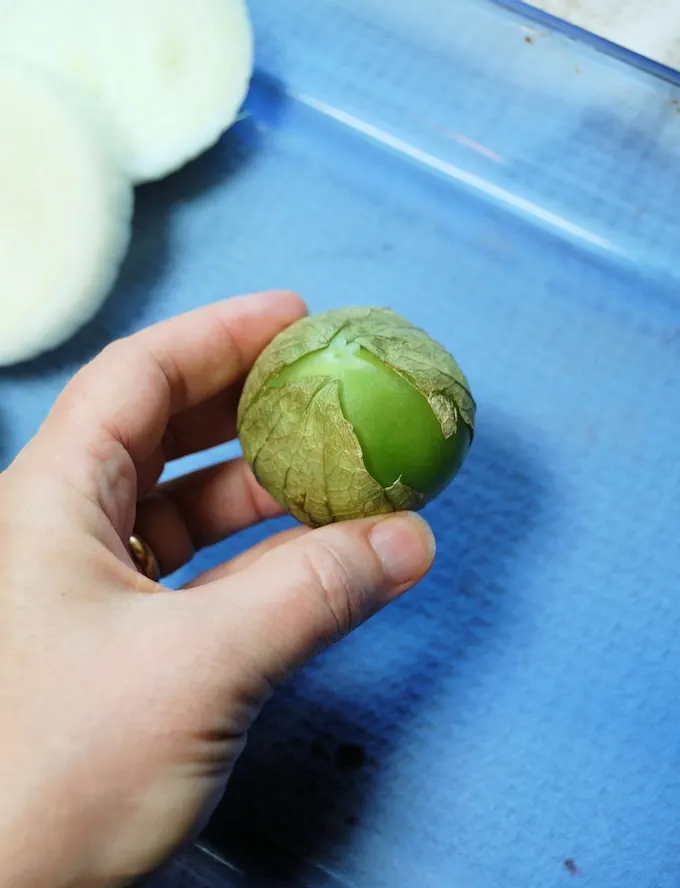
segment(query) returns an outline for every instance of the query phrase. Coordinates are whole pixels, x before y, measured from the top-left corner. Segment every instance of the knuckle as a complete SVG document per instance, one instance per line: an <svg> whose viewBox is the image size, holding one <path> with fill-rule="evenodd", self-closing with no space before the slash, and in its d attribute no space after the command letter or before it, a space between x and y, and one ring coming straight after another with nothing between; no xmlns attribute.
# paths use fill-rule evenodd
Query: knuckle
<svg viewBox="0 0 680 888"><path fill-rule="evenodd" d="M228 319L218 312L216 315L216 321L214 325L214 334L216 338L215 347L215 354L230 355L235 365L237 376L242 376L248 371L248 365L238 337L234 333L232 325Z"/></svg>
<svg viewBox="0 0 680 888"><path fill-rule="evenodd" d="M361 623L365 604L362 587L337 549L320 537L307 542L305 546L305 563L311 585L325 612L325 619L329 618L331 641L343 638Z"/></svg>
<svg viewBox="0 0 680 888"><path fill-rule="evenodd" d="M77 400L83 396L89 394L101 375L114 373L118 368L129 366L132 356L128 338L115 340L107 345L93 358L76 372L62 394L62 399L67 401L73 399Z"/></svg>
<svg viewBox="0 0 680 888"><path fill-rule="evenodd" d="M126 366L134 357L134 349L130 337L123 337L115 340L107 344L83 369L81 373L89 377L92 372L96 371L100 368L109 368L112 370Z"/></svg>

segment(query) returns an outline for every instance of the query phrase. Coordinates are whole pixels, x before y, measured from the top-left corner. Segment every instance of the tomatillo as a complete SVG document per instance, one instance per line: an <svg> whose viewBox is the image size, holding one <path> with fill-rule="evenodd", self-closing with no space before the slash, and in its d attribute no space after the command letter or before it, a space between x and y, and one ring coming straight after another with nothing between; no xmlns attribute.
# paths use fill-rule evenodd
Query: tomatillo
<svg viewBox="0 0 680 888"><path fill-rule="evenodd" d="M453 357L424 332L390 309L357 307L328 311L300 320L279 334L260 354L246 381L238 408L238 431L244 455L261 485L299 521L312 526L399 510L418 510L440 493L453 479L463 463L473 439L476 407L466 378Z"/></svg>

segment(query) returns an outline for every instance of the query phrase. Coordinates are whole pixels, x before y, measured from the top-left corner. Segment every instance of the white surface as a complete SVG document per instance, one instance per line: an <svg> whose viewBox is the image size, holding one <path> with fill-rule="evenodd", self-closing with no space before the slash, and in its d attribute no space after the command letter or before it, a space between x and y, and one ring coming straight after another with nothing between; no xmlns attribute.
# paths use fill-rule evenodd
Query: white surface
<svg viewBox="0 0 680 888"><path fill-rule="evenodd" d="M31 358L65 341L96 313L112 284L129 240L133 190L111 150L108 132L73 94L40 75L9 62L0 63L0 118L5 136L0 141L0 366Z"/></svg>
<svg viewBox="0 0 680 888"><path fill-rule="evenodd" d="M244 0L49 0L0 0L0 52L33 62L73 80L100 100L119 128L126 155L128 173L137 182L165 176L212 145L236 119L249 85L253 61L253 34Z"/></svg>
<svg viewBox="0 0 680 888"><path fill-rule="evenodd" d="M529 5L560 18L647 58L675 69L680 69L680 0L526 0Z"/></svg>

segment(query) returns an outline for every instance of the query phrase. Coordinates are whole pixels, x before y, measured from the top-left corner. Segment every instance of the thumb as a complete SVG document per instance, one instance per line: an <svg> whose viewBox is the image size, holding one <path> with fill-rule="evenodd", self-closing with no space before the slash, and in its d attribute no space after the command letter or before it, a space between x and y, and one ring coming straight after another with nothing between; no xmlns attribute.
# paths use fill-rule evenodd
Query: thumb
<svg viewBox="0 0 680 888"><path fill-rule="evenodd" d="M433 562L435 547L432 532L424 520L412 513L399 514L339 523L319 529L292 540L268 552L250 566L204 588L203 605L211 636L220 631L223 650L238 648L250 668L273 685L278 684L310 658L347 634L422 578Z"/></svg>

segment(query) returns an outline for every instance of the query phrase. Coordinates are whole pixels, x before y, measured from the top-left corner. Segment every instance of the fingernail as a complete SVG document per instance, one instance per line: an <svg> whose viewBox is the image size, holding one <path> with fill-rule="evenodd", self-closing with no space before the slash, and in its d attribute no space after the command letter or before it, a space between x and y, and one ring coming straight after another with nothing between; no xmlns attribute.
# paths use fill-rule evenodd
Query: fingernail
<svg viewBox="0 0 680 888"><path fill-rule="evenodd" d="M417 581L426 573L433 561L435 552L435 540L429 525L420 517L413 513L404 513L386 518L374 527L370 534L371 545L383 564L385 571L394 585L399 586Z"/></svg>

